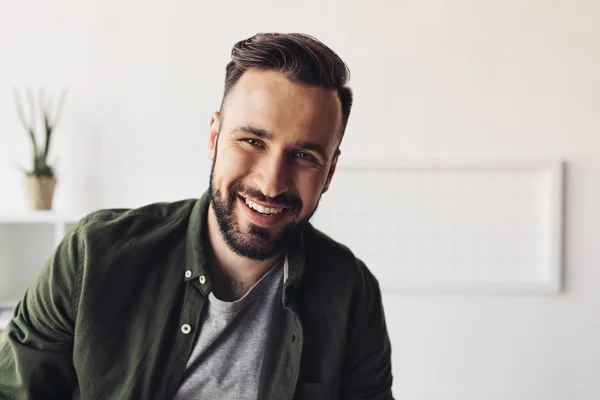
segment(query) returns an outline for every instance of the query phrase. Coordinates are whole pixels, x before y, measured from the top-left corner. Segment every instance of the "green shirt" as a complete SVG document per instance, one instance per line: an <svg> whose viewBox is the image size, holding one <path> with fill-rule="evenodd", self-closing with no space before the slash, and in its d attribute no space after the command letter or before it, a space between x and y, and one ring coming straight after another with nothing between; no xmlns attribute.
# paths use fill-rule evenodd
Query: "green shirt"
<svg viewBox="0 0 600 400"><path fill-rule="evenodd" d="M168 399L174 397L201 326L200 315L211 289L211 282L206 273L207 247L203 245L208 202L206 193L201 199L150 205L135 209L101 210L86 216L61 242L17 306L0 349L0 399ZM391 350L377 281L364 264L345 248L310 226L296 237L288 250L288 264L281 302L286 310L274 319L269 330L259 386L259 399L392 399Z"/></svg>

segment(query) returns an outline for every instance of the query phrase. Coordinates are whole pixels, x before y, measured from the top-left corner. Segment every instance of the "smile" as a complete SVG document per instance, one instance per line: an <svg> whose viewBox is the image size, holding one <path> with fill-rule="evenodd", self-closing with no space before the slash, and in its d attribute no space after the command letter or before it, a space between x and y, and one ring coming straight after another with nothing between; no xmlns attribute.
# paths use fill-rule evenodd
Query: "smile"
<svg viewBox="0 0 600 400"><path fill-rule="evenodd" d="M266 215L273 215L278 214L285 210L285 208L279 207L267 207L254 202L246 198L242 197L242 198L247 206L257 212Z"/></svg>

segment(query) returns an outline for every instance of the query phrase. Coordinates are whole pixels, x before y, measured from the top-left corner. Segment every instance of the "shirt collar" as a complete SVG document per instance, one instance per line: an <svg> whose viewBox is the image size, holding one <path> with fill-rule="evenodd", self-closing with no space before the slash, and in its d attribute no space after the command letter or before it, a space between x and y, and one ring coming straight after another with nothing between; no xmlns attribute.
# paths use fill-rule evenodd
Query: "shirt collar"
<svg viewBox="0 0 600 400"><path fill-rule="evenodd" d="M195 203L190 214L187 227L185 251L185 271L184 278L186 282L194 280L197 280L201 289L204 294L210 293L210 282L203 284L200 283L200 277L207 278L206 265L208 258L205 246L203 242L204 233L206 226L209 198L207 190Z"/></svg>

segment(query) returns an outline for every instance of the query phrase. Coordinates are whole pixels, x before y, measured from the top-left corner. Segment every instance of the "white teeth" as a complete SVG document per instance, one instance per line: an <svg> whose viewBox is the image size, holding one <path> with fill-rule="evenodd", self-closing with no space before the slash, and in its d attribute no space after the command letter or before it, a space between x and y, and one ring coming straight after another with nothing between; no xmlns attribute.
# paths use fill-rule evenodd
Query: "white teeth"
<svg viewBox="0 0 600 400"><path fill-rule="evenodd" d="M266 214L275 214L279 213L284 209L282 208L268 208L253 202L245 198L245 202L248 206L249 207L261 213Z"/></svg>

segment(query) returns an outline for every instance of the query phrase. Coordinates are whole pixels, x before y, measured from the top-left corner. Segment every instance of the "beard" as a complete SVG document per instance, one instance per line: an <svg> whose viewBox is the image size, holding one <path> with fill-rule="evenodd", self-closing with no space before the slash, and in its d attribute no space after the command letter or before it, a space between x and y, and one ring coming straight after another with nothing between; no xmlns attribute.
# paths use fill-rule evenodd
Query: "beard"
<svg viewBox="0 0 600 400"><path fill-rule="evenodd" d="M264 196L261 191L250 187L237 180L231 183L227 189L227 197L223 195L220 190L215 189L214 172L216 161L216 156L211 169L209 188L209 204L213 209L222 237L229 248L237 255L254 260L266 260L276 256L288 247L296 235L303 231L317 208L320 197L314 209L304 219L299 219L298 216L303 207L301 199L297 197L283 194L273 198ZM243 233L236 219L235 206L238 196L247 197L280 207L287 207L286 213L294 213L294 218L283 227L279 233L272 235L270 229L258 226L252 223L248 223L247 232Z"/></svg>

